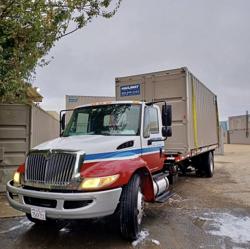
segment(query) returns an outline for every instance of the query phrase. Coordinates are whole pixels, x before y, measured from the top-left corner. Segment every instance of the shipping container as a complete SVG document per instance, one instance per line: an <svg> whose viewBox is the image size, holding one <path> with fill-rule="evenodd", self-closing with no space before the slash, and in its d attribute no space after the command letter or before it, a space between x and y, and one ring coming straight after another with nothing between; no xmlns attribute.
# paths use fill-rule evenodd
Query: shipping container
<svg viewBox="0 0 250 249"><path fill-rule="evenodd" d="M244 129L240 130L230 130L228 131L229 137L229 143L232 144L241 144L250 145L250 134L248 130Z"/></svg>
<svg viewBox="0 0 250 249"><path fill-rule="evenodd" d="M17 166L24 162L26 153L33 147L41 143L59 136L59 121L39 107L34 105L14 104L0 104L0 192L5 190L5 185L7 181L13 177L13 172L16 170Z"/></svg>
<svg viewBox="0 0 250 249"><path fill-rule="evenodd" d="M229 130L241 130L250 128L250 115L240 115L238 116L233 116L229 117Z"/></svg>
<svg viewBox="0 0 250 249"><path fill-rule="evenodd" d="M97 102L110 101L115 100L115 97L107 96L82 96L70 95L66 95L66 109L74 109L75 107L83 105Z"/></svg>
<svg viewBox="0 0 250 249"><path fill-rule="evenodd" d="M228 143L233 144L250 144L250 135L249 131L250 127L250 116L247 111L246 114L247 115L232 116L228 118L229 127L228 136Z"/></svg>
<svg viewBox="0 0 250 249"><path fill-rule="evenodd" d="M200 152L214 148L219 144L219 126L218 117L217 96L202 83L186 68L179 68L181 69L176 69L144 74L116 78L116 99L121 100L161 101L165 101L172 106L173 114L173 122L172 126L173 132L173 136L167 139L165 146L165 151L170 154L174 154L178 153L184 155L190 154L194 155Z"/></svg>
<svg viewBox="0 0 250 249"><path fill-rule="evenodd" d="M66 102L66 108L67 110L76 108L76 107L87 104L106 101L111 101L115 100L115 97L107 96L83 96L71 95L67 95L65 96ZM66 121L68 122L70 117L72 113L73 112L67 112L66 117Z"/></svg>

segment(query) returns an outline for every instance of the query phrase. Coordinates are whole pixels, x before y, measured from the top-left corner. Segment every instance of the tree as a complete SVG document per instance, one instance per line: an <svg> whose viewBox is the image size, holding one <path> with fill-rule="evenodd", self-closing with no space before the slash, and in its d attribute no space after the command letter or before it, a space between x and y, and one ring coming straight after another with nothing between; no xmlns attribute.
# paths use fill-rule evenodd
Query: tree
<svg viewBox="0 0 250 249"><path fill-rule="evenodd" d="M27 87L31 87L29 83L37 65L43 66L48 64L44 57L54 45L56 41L82 28L95 17L100 16L105 18L109 18L113 16L120 6L121 0L0 0L0 102L10 102L25 101L26 91Z"/></svg>

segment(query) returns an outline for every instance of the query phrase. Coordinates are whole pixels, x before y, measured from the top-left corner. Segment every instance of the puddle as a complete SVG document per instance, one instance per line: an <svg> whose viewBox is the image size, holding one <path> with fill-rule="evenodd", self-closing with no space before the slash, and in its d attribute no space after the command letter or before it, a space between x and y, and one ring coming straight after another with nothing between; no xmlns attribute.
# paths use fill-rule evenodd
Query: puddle
<svg viewBox="0 0 250 249"><path fill-rule="evenodd" d="M175 193L173 196L168 199L168 203L171 207L178 208L182 208L182 203L188 200L186 199L184 199L179 195Z"/></svg>
<svg viewBox="0 0 250 249"><path fill-rule="evenodd" d="M24 226L29 225L32 223L26 219L21 219L23 220L20 220L19 224L11 227L8 229L1 231L0 230L0 234L8 233L20 228Z"/></svg>
<svg viewBox="0 0 250 249"><path fill-rule="evenodd" d="M231 239L233 243L240 244L249 244L250 242L250 217L246 216L236 216L232 214L228 213L207 213L200 219L202 220L209 221L209 225L208 230L207 232L213 235L227 237Z"/></svg>

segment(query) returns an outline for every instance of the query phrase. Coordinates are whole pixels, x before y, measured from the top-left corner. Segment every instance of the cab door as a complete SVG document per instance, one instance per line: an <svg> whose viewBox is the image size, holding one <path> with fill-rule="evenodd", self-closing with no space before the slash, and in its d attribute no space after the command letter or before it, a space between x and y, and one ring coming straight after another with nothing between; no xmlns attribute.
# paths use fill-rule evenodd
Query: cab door
<svg viewBox="0 0 250 249"><path fill-rule="evenodd" d="M143 124L141 137L142 151L142 158L146 161L147 165L151 171L156 171L162 169L164 161L163 153L164 147L164 141L158 141L162 139L162 135L161 131L162 129L161 118L161 114L160 110L158 106L152 105L149 106L145 105L143 112ZM159 140L157 141L153 141L155 140Z"/></svg>

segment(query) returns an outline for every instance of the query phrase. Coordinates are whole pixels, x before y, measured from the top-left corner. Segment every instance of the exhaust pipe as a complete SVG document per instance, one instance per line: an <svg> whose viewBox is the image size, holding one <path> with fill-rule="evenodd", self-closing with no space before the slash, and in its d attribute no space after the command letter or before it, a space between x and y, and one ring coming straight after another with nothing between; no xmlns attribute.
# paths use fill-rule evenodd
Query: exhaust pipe
<svg viewBox="0 0 250 249"><path fill-rule="evenodd" d="M154 192L155 197L158 197L159 196L168 190L169 186L169 181L166 174L160 174L153 178L153 182Z"/></svg>

